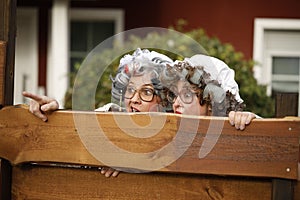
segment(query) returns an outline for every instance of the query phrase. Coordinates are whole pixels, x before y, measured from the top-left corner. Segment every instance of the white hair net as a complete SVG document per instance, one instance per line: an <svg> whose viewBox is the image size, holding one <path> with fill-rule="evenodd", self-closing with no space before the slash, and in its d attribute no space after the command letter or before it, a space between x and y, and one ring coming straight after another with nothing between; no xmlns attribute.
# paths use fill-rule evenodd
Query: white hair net
<svg viewBox="0 0 300 200"><path fill-rule="evenodd" d="M221 86L225 91L229 91L230 92L234 95L237 102L242 103L243 101L240 96L239 93L239 88L234 78L235 74L234 70L230 69L227 64L224 63L224 62L217 58L205 55L198 54L196 55L195 55L190 58L186 58L183 60L187 62L192 66L203 66L205 72L209 73L212 80L214 80L218 81Z"/></svg>

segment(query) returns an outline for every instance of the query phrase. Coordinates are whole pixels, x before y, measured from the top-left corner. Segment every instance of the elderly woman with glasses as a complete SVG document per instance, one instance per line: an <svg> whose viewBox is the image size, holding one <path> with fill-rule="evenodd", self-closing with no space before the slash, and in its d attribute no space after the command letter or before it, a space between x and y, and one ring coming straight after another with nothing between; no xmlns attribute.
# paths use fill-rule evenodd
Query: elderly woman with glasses
<svg viewBox="0 0 300 200"><path fill-rule="evenodd" d="M169 103L166 99L162 100L160 96L162 91L165 91L161 84L159 84L158 79L159 75L167 64L172 65L173 61L168 57L164 55L158 53L154 51L149 51L146 49L142 50L138 49L131 55L127 55L123 57L120 61L120 66L117 75L112 80L112 99L114 103L124 102L124 105L119 105L125 108L127 112L151 112L166 111Z"/></svg>
<svg viewBox="0 0 300 200"><path fill-rule="evenodd" d="M249 125L250 121L258 116L250 112L242 112L245 106L239 95L239 89L237 84L234 79L234 71L227 66L224 62L216 58L204 55L196 55L190 58L187 58L183 61L176 61L173 66L167 66L160 77L161 82L169 89L166 92L166 98L172 105L174 113L190 115L211 116L228 116L230 122L237 129L243 130L248 123Z"/></svg>

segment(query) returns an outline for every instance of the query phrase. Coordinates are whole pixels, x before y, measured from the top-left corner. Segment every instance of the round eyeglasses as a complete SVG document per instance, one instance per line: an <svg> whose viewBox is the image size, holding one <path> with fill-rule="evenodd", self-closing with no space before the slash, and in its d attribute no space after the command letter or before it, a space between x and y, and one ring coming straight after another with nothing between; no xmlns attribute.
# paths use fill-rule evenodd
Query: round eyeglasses
<svg viewBox="0 0 300 200"><path fill-rule="evenodd" d="M150 102L152 101L155 94L155 92L153 88L150 88L150 84L147 88L147 85L145 85L139 89L136 89L136 88L132 86L128 86L125 92L125 96L123 96L127 99L129 99L133 98L136 93L137 91L140 99L146 102Z"/></svg>
<svg viewBox="0 0 300 200"><path fill-rule="evenodd" d="M183 103L188 104L192 103L194 97L196 93L191 91L191 90L187 88L183 88L179 93L171 90L170 89L167 93L167 98L170 103L174 103L176 100L178 96L179 96Z"/></svg>

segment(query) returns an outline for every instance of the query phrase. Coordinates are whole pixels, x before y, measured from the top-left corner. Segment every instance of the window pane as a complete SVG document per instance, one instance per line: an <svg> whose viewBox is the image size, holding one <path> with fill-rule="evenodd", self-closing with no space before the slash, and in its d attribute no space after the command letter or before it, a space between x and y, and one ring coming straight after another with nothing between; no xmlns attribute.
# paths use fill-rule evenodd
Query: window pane
<svg viewBox="0 0 300 200"><path fill-rule="evenodd" d="M299 65L300 67L299 61L299 57L273 57L273 74L287 74L294 75L299 74Z"/></svg>
<svg viewBox="0 0 300 200"><path fill-rule="evenodd" d="M114 23L111 21L105 21L101 22L95 22L91 25L93 25L93 37L92 39L94 47L96 46L106 39L114 35ZM108 47L112 47L112 45Z"/></svg>
<svg viewBox="0 0 300 200"><path fill-rule="evenodd" d="M71 39L70 65L70 72L77 72L75 65L80 66L81 63L92 49L93 49L99 44L106 39L114 35L114 21L71 21ZM113 44L110 44L107 48L111 48Z"/></svg>
<svg viewBox="0 0 300 200"><path fill-rule="evenodd" d="M87 42L86 42L88 37L87 32L87 23L85 22L78 22L72 21L71 24L71 51L87 51Z"/></svg>
<svg viewBox="0 0 300 200"><path fill-rule="evenodd" d="M273 64L272 69L272 92L273 94L277 92L298 92L299 88L299 78L300 58L298 57L272 57Z"/></svg>
<svg viewBox="0 0 300 200"><path fill-rule="evenodd" d="M299 87L299 83L297 82L287 82L273 81L272 84L272 88L273 92L298 92Z"/></svg>

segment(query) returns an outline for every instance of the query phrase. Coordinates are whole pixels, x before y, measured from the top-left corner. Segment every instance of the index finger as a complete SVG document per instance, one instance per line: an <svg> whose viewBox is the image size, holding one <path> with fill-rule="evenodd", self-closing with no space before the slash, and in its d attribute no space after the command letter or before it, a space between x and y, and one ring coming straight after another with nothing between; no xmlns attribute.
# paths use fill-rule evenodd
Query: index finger
<svg viewBox="0 0 300 200"><path fill-rule="evenodd" d="M44 103L42 96L38 95L28 92L24 91L23 93L22 91L23 96L30 98L36 101L40 104Z"/></svg>

